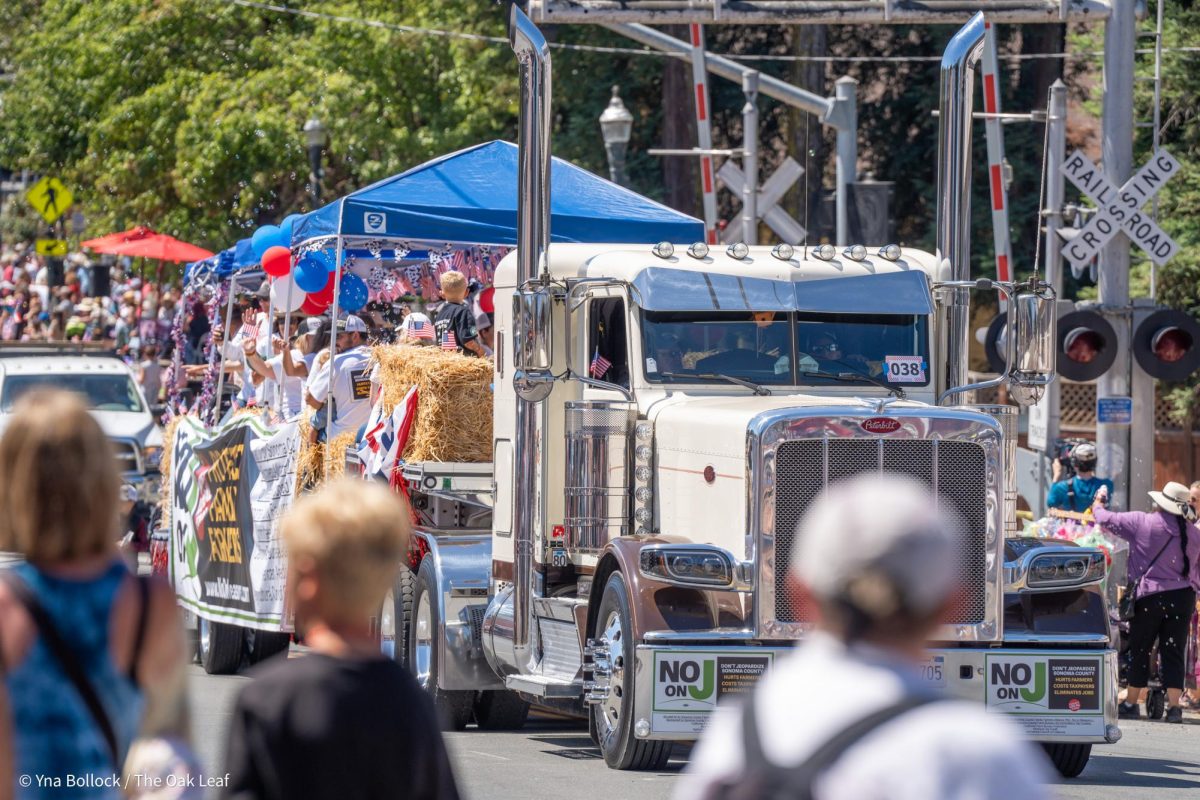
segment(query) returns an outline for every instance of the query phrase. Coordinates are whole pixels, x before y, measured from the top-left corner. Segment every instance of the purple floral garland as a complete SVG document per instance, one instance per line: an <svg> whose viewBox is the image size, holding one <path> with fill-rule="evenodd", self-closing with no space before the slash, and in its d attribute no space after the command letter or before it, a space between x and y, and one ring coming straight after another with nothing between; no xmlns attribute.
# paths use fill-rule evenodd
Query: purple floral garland
<svg viewBox="0 0 1200 800"><path fill-rule="evenodd" d="M184 329L187 311L196 293L195 284L190 284L184 288L172 326L171 335L174 346L172 361L166 372L166 384L169 388L165 420L168 424L178 413L179 406L182 389L177 377L183 368L183 353L185 348L186 340Z"/></svg>
<svg viewBox="0 0 1200 800"><path fill-rule="evenodd" d="M191 412L200 415L204 409L208 409L207 420L210 425L216 422L217 407L212 403L220 367L219 349L215 345L210 332L206 355L207 368L202 384L201 391ZM206 304L211 331L215 331L218 327L222 327L221 311L228 297L229 282L223 281L217 283L211 296Z"/></svg>

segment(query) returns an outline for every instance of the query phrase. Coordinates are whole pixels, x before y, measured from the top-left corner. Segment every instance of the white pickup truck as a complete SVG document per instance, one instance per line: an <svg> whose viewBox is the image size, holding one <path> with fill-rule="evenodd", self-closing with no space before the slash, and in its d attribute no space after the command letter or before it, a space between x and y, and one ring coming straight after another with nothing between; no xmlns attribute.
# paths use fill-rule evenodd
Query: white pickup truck
<svg viewBox="0 0 1200 800"><path fill-rule="evenodd" d="M125 482L137 488L139 499L151 506L158 505L163 432L130 367L109 351L86 349L77 345L35 346L22 344L0 347L0 434L7 425L14 404L21 395L36 387L51 387L76 392L84 398L94 417L111 440Z"/></svg>

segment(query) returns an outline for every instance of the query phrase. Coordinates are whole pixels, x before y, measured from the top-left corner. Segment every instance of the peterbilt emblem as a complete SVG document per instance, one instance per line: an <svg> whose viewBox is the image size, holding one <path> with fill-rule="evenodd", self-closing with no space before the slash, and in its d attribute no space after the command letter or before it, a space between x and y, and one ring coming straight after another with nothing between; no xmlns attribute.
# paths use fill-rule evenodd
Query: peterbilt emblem
<svg viewBox="0 0 1200 800"><path fill-rule="evenodd" d="M860 423L860 427L866 432L874 434L888 434L897 431L901 426L901 422L895 419L884 417L876 417L867 419Z"/></svg>

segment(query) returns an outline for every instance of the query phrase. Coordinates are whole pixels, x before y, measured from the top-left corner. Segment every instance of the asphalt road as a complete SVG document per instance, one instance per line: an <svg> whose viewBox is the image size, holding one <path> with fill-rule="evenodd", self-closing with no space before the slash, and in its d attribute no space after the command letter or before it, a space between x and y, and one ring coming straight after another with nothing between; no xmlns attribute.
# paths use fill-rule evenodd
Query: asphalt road
<svg viewBox="0 0 1200 800"><path fill-rule="evenodd" d="M528 800L540 797L614 798L635 797L644 800L657 800L670 797L677 775L686 763L686 749L678 747L666 771L652 773L609 771L580 722L535 716L523 731L512 733L486 733L473 730L445 734L462 794L468 800ZM1148 721L1128 722L1123 725L1124 737L1118 744L1094 748L1092 758L1081 777L1055 786L1056 797L1095 800L1164 800L1200 797L1200 720L1193 716L1183 727ZM221 776L227 725L236 694L248 679L238 676L208 676L198 667L192 666L189 686L194 736L206 776Z"/></svg>

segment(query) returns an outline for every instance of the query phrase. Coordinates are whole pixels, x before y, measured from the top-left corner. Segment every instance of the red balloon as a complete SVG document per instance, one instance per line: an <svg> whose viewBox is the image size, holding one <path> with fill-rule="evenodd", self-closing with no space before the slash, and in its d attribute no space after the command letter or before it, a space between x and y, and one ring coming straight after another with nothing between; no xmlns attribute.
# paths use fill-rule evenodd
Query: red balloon
<svg viewBox="0 0 1200 800"><path fill-rule="evenodd" d="M320 299L309 293L306 298L300 309L305 314L311 316L317 316L328 310L329 303L322 302Z"/></svg>
<svg viewBox="0 0 1200 800"><path fill-rule="evenodd" d="M335 277L337 273L329 273L326 284L319 292L310 293L306 296L327 306L332 304L334 295Z"/></svg>
<svg viewBox="0 0 1200 800"><path fill-rule="evenodd" d="M261 262L264 272L271 277L281 277L288 274L291 270L291 254L289 248L281 246L273 246L266 251L262 258Z"/></svg>

